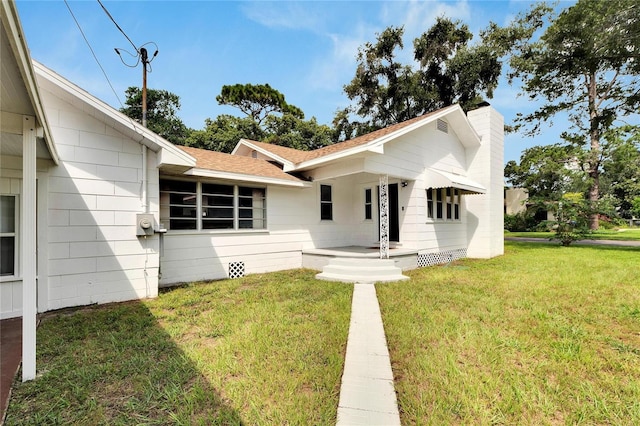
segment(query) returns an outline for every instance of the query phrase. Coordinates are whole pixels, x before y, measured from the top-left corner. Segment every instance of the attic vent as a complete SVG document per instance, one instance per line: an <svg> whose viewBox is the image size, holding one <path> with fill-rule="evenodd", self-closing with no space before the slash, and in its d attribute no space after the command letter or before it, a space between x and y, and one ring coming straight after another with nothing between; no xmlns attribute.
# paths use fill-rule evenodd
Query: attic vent
<svg viewBox="0 0 640 426"><path fill-rule="evenodd" d="M251 158L258 158L258 154L257 151L253 150L251 152Z"/></svg>
<svg viewBox="0 0 640 426"><path fill-rule="evenodd" d="M445 133L448 133L448 124L446 121L439 119L438 118L436 122L437 126L437 129Z"/></svg>

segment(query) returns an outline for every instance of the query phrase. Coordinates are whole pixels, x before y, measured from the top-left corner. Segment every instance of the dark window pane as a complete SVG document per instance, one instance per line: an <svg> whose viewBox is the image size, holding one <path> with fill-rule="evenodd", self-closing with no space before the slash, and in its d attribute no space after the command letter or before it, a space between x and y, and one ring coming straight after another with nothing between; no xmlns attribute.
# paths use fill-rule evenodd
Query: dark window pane
<svg viewBox="0 0 640 426"><path fill-rule="evenodd" d="M365 207L365 219L372 219L372 205L370 204L366 204Z"/></svg>
<svg viewBox="0 0 640 426"><path fill-rule="evenodd" d="M436 199L439 203L440 202L443 200L442 191L441 189L437 189L435 190L436 194Z"/></svg>
<svg viewBox="0 0 640 426"><path fill-rule="evenodd" d="M430 199L428 199L427 204L427 217L429 218L433 218L433 201Z"/></svg>
<svg viewBox="0 0 640 426"><path fill-rule="evenodd" d="M14 275L15 259L15 237L0 237L0 276L9 276Z"/></svg>
<svg viewBox="0 0 640 426"><path fill-rule="evenodd" d="M321 201L330 202L332 201L331 186L326 185L322 185L320 186L321 192Z"/></svg>
<svg viewBox="0 0 640 426"><path fill-rule="evenodd" d="M330 203L321 203L321 220L332 220L332 204Z"/></svg>
<svg viewBox="0 0 640 426"><path fill-rule="evenodd" d="M460 219L459 210L459 206L460 205L456 204L454 206L454 218L455 220L459 220Z"/></svg>
<svg viewBox="0 0 640 426"><path fill-rule="evenodd" d="M212 220L206 219L208 220L203 220L203 229L233 229L233 220Z"/></svg>
<svg viewBox="0 0 640 426"><path fill-rule="evenodd" d="M365 203L369 204L370 203L372 202L372 190L370 189L365 189Z"/></svg>
<svg viewBox="0 0 640 426"><path fill-rule="evenodd" d="M170 229L175 230L195 230L196 228L196 221L194 220L180 219L171 219L170 222Z"/></svg>
<svg viewBox="0 0 640 426"><path fill-rule="evenodd" d="M449 202L447 205L447 219L451 219L452 217L452 206Z"/></svg>
<svg viewBox="0 0 640 426"><path fill-rule="evenodd" d="M438 202L436 206L436 218L438 219L442 219L443 217L443 206L441 202Z"/></svg>
<svg viewBox="0 0 640 426"><path fill-rule="evenodd" d="M252 218L253 216L253 210L251 209L239 209L239 217L242 218Z"/></svg>
<svg viewBox="0 0 640 426"><path fill-rule="evenodd" d="M253 199L251 198L239 198L239 207L252 207L253 205Z"/></svg>
<svg viewBox="0 0 640 426"><path fill-rule="evenodd" d="M210 195L208 196L203 196L203 206L214 206L229 207L233 207L233 197L223 196L214 196Z"/></svg>
<svg viewBox="0 0 640 426"><path fill-rule="evenodd" d="M169 194L170 198L170 204L191 205L196 205L196 195L194 194L185 194L171 193Z"/></svg>
<svg viewBox="0 0 640 426"><path fill-rule="evenodd" d="M196 183L194 182L179 181L165 180L160 180L160 191L165 192L173 192L196 193Z"/></svg>
<svg viewBox="0 0 640 426"><path fill-rule="evenodd" d="M16 197L12 196L0 196L0 232L5 233L11 233L15 232L15 203Z"/></svg>
<svg viewBox="0 0 640 426"><path fill-rule="evenodd" d="M239 187L239 196L250 197L260 197L264 198L265 194L265 189L263 188L257 188Z"/></svg>
<svg viewBox="0 0 640 426"><path fill-rule="evenodd" d="M227 195L234 195L234 187L228 185L210 184L206 184L202 183L202 190L203 194Z"/></svg>
<svg viewBox="0 0 640 426"><path fill-rule="evenodd" d="M195 207L172 206L170 208L170 218L196 218L196 211Z"/></svg>
<svg viewBox="0 0 640 426"><path fill-rule="evenodd" d="M218 208L209 208L203 209L203 218L215 219L216 218L228 218L233 219L233 208L227 208L222 207Z"/></svg>

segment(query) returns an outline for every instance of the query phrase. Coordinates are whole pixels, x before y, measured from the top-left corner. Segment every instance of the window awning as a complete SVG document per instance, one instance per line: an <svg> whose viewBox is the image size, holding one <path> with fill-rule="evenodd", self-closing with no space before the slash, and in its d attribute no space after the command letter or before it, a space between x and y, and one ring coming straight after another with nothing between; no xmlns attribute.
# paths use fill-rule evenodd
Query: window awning
<svg viewBox="0 0 640 426"><path fill-rule="evenodd" d="M456 188L467 194L483 194L487 192L486 188L482 185L464 176L433 169L425 169L425 186L428 188L450 188L448 187Z"/></svg>

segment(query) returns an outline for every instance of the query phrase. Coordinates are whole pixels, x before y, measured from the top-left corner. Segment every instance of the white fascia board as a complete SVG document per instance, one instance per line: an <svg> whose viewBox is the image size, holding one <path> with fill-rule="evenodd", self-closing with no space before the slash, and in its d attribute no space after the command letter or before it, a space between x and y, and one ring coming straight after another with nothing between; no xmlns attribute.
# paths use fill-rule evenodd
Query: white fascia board
<svg viewBox="0 0 640 426"><path fill-rule="evenodd" d="M194 158L174 145L129 117L118 111L58 74L34 60L33 62L34 68L37 74L48 81L52 84L73 97L83 105L82 109L83 111L108 125L116 125L128 130L130 137L139 143L145 145L155 152L165 150L171 153L170 157L178 162L176 165L193 167L197 163Z"/></svg>
<svg viewBox="0 0 640 426"><path fill-rule="evenodd" d="M28 93L38 121L42 126L44 140L53 161L56 165L59 164L59 158L46 117L31 59L22 28L16 6L14 1L2 1L0 4L0 9L2 17L2 22L9 40L11 47L14 51L14 55Z"/></svg>
<svg viewBox="0 0 640 426"><path fill-rule="evenodd" d="M294 163L279 156L269 151L257 146L253 144L249 141L245 139L241 139L231 153L231 155L237 155L238 150L241 145L245 146L262 154L283 165L284 169L286 171L294 166Z"/></svg>
<svg viewBox="0 0 640 426"><path fill-rule="evenodd" d="M388 142L436 120L446 116L451 115L456 125L462 125L470 132L467 136L473 137L471 144L463 142L464 147L480 145L480 138L468 122L464 113L459 105L455 104L443 109L437 113L431 116L386 135L376 139L366 144L325 156L300 163L291 168L285 167L284 171L298 171L315 167L324 163L343 158L366 151L380 154L384 154L384 145Z"/></svg>
<svg viewBox="0 0 640 426"><path fill-rule="evenodd" d="M269 185L296 187L304 188L312 186L312 182L296 181L251 175L236 173L216 171L205 169L193 168L183 173L184 175L236 181L259 183Z"/></svg>

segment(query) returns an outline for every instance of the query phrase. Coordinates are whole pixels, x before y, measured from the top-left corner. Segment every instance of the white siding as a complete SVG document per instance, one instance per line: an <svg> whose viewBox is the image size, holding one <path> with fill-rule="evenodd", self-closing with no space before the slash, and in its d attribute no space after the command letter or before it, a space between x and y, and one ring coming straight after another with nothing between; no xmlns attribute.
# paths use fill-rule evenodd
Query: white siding
<svg viewBox="0 0 640 426"><path fill-rule="evenodd" d="M125 137L106 125L44 90L43 97L53 137L60 156L60 165L50 168L48 183L48 261L49 277L47 310L73 306L157 296L159 238L156 234L146 239L136 237L136 214L143 211L141 196L142 182L142 149L139 143ZM148 168L150 212L158 215L158 175L155 153L148 151Z"/></svg>
<svg viewBox="0 0 640 426"><path fill-rule="evenodd" d="M384 145L384 154L368 153L355 159L351 158L309 171L314 181L312 188L305 189L271 186L267 187L267 230L249 232L191 231L170 231L164 237L164 251L161 260L162 284L228 277L230 262L244 262L246 273L263 272L302 267L301 252L305 249L357 245L368 246L378 241L377 189L379 174L389 174L389 182L398 184L399 200L400 242L403 248L413 248L422 253L464 249L468 249L470 232L477 220L476 214L466 207L484 203L486 195L465 195L460 198L460 221L435 221L427 218L426 189L431 187L423 170L430 168L466 175L491 188L496 185L496 162L501 152L501 134L498 130L499 124L492 123L493 133L484 137L484 145L495 157L490 164L479 155L477 149L469 150L461 143L451 125L449 133L439 132L433 122ZM320 188L322 184L332 186L333 221L320 221ZM364 188L372 188L372 220L364 220ZM480 129L488 118L484 116L476 122ZM483 212L483 219L493 214L492 208ZM501 220L492 218L493 226ZM498 213L503 212L501 203ZM328 176L341 176L332 179Z"/></svg>

